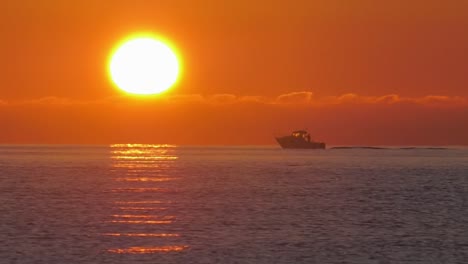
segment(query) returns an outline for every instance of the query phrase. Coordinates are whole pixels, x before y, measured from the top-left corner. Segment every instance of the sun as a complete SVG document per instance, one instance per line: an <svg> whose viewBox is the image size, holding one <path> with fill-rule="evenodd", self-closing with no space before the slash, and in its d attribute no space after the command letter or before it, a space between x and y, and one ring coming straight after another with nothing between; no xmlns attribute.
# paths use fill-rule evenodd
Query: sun
<svg viewBox="0 0 468 264"><path fill-rule="evenodd" d="M162 93L167 90L176 83L180 71L179 62L175 52L170 47L161 40L154 37L134 37L122 43L116 50L112 52L108 67L110 77L116 86L129 93L135 94L146 95Z"/></svg>

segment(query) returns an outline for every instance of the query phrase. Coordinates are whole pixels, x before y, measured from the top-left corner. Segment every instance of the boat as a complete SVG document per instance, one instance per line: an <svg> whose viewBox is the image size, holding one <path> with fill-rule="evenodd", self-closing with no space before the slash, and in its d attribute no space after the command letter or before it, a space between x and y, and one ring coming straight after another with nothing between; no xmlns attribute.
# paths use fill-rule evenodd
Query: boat
<svg viewBox="0 0 468 264"><path fill-rule="evenodd" d="M308 131L304 130L299 130L291 132L291 135L283 136L279 137L275 137L276 140L283 149L325 149L327 145L323 142L316 142L312 140L310 135Z"/></svg>

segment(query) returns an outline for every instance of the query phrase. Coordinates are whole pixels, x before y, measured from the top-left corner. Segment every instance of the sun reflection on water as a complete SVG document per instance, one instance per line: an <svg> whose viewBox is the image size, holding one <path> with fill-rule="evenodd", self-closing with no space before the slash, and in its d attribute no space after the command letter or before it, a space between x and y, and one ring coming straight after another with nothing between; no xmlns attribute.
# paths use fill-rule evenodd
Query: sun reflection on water
<svg viewBox="0 0 468 264"><path fill-rule="evenodd" d="M157 188L117 188L110 190L113 192L168 192L168 190L166 189L159 188L155 187Z"/></svg>
<svg viewBox="0 0 468 264"><path fill-rule="evenodd" d="M125 237L177 237L181 236L179 234L153 233L105 233L102 235L106 236Z"/></svg>
<svg viewBox="0 0 468 264"><path fill-rule="evenodd" d="M107 222L114 223L118 223L135 224L169 224L173 222L174 221L168 220L112 220Z"/></svg>
<svg viewBox="0 0 468 264"><path fill-rule="evenodd" d="M107 249L108 253L123 254L151 254L182 251L189 247L179 242L182 234L171 232L171 227L177 218L172 209L175 204L170 198L172 193L176 193L175 184L170 184L181 177L173 176L176 161L180 158L176 155L177 147L173 145L131 144L114 144L110 146L111 171L116 174L110 188L106 192L112 195L113 203L109 218L104 221L111 232L101 233L104 237L125 239L125 241L118 240L117 243L122 243L122 247Z"/></svg>
<svg viewBox="0 0 468 264"><path fill-rule="evenodd" d="M108 252L122 254L126 253L129 254L146 254L167 252L180 251L184 250L188 248L188 246L160 246L156 247L131 247L127 248L109 249Z"/></svg>
<svg viewBox="0 0 468 264"><path fill-rule="evenodd" d="M148 201L115 201L115 204L153 204L172 203L169 201L162 201L156 200L150 201L146 200Z"/></svg>
<svg viewBox="0 0 468 264"><path fill-rule="evenodd" d="M127 177L125 178L117 178L114 180L118 181L137 182L157 182L172 181L178 178L168 177L155 178L147 177Z"/></svg>
<svg viewBox="0 0 468 264"><path fill-rule="evenodd" d="M166 207L118 207L118 209L123 210L136 210L153 211L161 211L169 209Z"/></svg>
<svg viewBox="0 0 468 264"><path fill-rule="evenodd" d="M112 215L112 217L119 218L152 218L155 216L147 215L130 215L126 214L128 215Z"/></svg>

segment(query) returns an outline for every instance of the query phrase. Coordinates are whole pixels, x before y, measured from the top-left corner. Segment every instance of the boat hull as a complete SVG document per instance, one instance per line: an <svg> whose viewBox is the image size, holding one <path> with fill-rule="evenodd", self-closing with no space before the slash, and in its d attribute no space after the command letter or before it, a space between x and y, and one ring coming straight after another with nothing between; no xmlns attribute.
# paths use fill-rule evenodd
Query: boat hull
<svg viewBox="0 0 468 264"><path fill-rule="evenodd" d="M322 142L316 142L310 141L312 142L305 141L299 138L290 136L286 136L284 137L276 137L276 139L280 146L284 149L324 149L326 148L326 144Z"/></svg>

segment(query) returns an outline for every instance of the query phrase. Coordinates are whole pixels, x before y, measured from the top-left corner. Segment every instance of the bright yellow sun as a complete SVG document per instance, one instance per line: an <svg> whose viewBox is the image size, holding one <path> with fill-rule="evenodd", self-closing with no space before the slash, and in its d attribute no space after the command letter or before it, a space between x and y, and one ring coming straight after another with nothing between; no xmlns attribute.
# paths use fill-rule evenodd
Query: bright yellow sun
<svg viewBox="0 0 468 264"><path fill-rule="evenodd" d="M129 93L146 95L153 94L157 94L165 91L171 87L177 80L180 71L178 59L174 51L167 45L160 40L152 37L136 37L125 42L121 45L113 52L109 62L109 73L112 80L119 88Z"/></svg>

